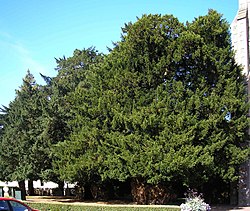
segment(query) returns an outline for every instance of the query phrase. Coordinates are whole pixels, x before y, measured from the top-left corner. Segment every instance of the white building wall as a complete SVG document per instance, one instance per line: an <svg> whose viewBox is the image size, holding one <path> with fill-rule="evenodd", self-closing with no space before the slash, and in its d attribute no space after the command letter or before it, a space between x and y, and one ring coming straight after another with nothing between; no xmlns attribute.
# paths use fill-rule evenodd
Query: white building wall
<svg viewBox="0 0 250 211"><path fill-rule="evenodd" d="M238 11L238 13L233 22L231 26L232 40L232 44L236 53L236 59L237 63L243 66L243 72L248 78L249 72L249 47L248 43L249 33L249 28L248 19L249 13L247 7L246 9L242 9ZM248 0L249 2L249 9L250 7L250 0Z"/></svg>
<svg viewBox="0 0 250 211"><path fill-rule="evenodd" d="M250 93L249 70L249 31L250 9L250 0L239 0L239 9L235 18L232 24L231 23L232 44L236 54L235 57L237 63L243 67L243 73L246 77L248 85L248 93ZM238 205L249 206L250 204L250 160L240 167L240 177L238 187L239 188L238 195Z"/></svg>

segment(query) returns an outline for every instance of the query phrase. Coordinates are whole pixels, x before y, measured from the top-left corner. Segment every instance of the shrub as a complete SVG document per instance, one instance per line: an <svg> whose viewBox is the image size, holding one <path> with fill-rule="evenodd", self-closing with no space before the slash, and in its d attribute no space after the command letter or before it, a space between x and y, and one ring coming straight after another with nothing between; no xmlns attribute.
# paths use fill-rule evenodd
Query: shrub
<svg viewBox="0 0 250 211"><path fill-rule="evenodd" d="M202 194L199 194L195 191L191 190L190 189L186 195L186 202L181 204L180 207L181 207L181 211L207 211L211 210L210 206L204 202L204 200L202 196Z"/></svg>

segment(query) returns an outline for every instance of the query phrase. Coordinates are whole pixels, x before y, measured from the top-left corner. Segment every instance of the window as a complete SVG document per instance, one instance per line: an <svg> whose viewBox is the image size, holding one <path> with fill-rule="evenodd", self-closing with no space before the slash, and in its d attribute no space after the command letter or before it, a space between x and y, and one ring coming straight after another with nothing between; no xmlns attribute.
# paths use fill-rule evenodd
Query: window
<svg viewBox="0 0 250 211"><path fill-rule="evenodd" d="M0 203L0 211L10 211L10 209L7 201L1 200Z"/></svg>
<svg viewBox="0 0 250 211"><path fill-rule="evenodd" d="M27 207L20 203L15 201L9 201L13 211L29 211L29 209Z"/></svg>

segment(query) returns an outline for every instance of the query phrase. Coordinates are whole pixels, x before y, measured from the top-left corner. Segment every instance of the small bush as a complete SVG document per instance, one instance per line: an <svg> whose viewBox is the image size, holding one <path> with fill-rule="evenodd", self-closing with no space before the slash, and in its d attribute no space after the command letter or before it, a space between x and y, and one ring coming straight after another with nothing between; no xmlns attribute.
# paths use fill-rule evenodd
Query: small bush
<svg viewBox="0 0 250 211"><path fill-rule="evenodd" d="M207 211L211 210L210 206L204 202L204 200L202 196L202 194L198 194L198 193L192 190L189 190L187 195L186 193L186 202L181 204L180 207L181 207L181 211Z"/></svg>

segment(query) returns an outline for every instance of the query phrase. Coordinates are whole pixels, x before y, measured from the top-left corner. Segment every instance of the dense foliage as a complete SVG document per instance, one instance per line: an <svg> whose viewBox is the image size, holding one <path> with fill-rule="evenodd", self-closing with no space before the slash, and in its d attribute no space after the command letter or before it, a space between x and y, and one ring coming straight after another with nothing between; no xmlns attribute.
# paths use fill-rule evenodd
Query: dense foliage
<svg viewBox="0 0 250 211"><path fill-rule="evenodd" d="M121 41L117 42L108 55L99 54L94 48L75 50L72 57L56 59L58 75L53 78L43 76L48 85L40 86L32 80L32 75L28 72L23 84L17 92L15 100L7 107L2 108L0 133L1 143L1 179L6 180L41 179L57 181L64 180L77 183L81 187L91 186L92 194L96 197L108 190L107 185L111 186L120 182L131 181L133 198L139 203L166 203L174 197L174 184L180 184L184 186L200 188L215 178L227 182L236 181L238 177L238 167L249 157L249 149L245 142L248 138L247 129L249 125L247 116L248 108L245 79L235 61L230 39L229 25L216 11L210 10L206 16L202 16L184 25L171 15L144 15L134 23L126 24L122 31Z"/></svg>

